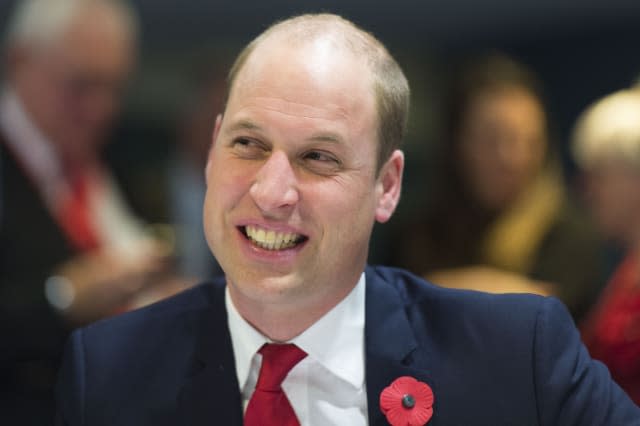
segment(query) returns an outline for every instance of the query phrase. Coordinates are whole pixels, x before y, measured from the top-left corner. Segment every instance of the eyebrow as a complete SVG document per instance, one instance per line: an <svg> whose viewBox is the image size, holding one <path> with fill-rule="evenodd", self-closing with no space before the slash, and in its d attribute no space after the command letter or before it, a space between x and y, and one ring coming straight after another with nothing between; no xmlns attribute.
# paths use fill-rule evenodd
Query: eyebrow
<svg viewBox="0 0 640 426"><path fill-rule="evenodd" d="M230 125L229 131L234 132L234 131L245 130L259 131L263 129L262 128L256 124L248 120L241 120L236 123L234 123L231 127Z"/></svg>
<svg viewBox="0 0 640 426"><path fill-rule="evenodd" d="M343 139L340 135L332 132L317 132L312 135L308 138L306 140L314 142L326 142L331 143L338 144L342 143ZM249 120L244 119L235 123L229 127L228 132L234 132L244 130L256 131L260 132L263 131L263 128L257 124Z"/></svg>
<svg viewBox="0 0 640 426"><path fill-rule="evenodd" d="M342 142L343 139L338 135L333 133L323 133L321 132L313 135L309 138L306 140L317 142L325 142L334 143L338 144Z"/></svg>

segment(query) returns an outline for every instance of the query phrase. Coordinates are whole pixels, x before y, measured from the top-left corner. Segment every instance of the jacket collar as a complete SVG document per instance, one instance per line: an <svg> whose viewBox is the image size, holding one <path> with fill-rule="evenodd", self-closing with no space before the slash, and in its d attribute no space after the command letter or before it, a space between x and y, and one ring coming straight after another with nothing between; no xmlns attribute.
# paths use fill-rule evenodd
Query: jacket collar
<svg viewBox="0 0 640 426"><path fill-rule="evenodd" d="M366 267L365 324L365 367L369 425L378 426L389 424L380 410L379 399L382 390L399 377L410 376L431 386L435 395L434 414L428 426L437 425L437 385L434 381L426 361L432 358L429 352L429 343L423 341L419 344L407 313L407 304L399 288L392 281L398 277L390 269ZM243 416L241 400L233 356L231 340L227 325L227 317L224 299L224 283L220 281L211 286L211 302L208 308L201 311L197 320L192 323L186 332L194 334L196 339L192 362L178 399L180 417L187 424L197 426L216 424L241 425Z"/></svg>
<svg viewBox="0 0 640 426"><path fill-rule="evenodd" d="M195 347L190 368L187 372L187 376L178 396L178 407L182 424L201 426L216 424L237 425L242 425L242 406L235 368L231 341L227 325L226 310L224 302L224 285L221 280L211 285L211 302L209 306L201 311L198 319L188 326L193 329L186 332L195 334Z"/></svg>
<svg viewBox="0 0 640 426"><path fill-rule="evenodd" d="M390 280L399 278L388 269L366 267L366 311L365 334L366 356L366 380L369 424L375 426L388 424L380 409L379 399L382 391L396 379L403 376L410 376L429 385L437 398L436 384L425 363L431 357L423 341L420 347L407 314L406 303L401 294L401 290ZM436 425L436 399L434 406L434 415L429 422L429 426Z"/></svg>

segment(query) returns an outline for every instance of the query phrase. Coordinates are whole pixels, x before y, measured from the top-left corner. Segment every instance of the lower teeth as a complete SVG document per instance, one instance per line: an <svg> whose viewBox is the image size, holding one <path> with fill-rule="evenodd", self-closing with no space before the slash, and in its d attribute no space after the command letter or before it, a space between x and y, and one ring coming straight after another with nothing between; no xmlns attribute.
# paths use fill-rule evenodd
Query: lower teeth
<svg viewBox="0 0 640 426"><path fill-rule="evenodd" d="M251 239L252 242L257 246L264 249L269 250L274 250L272 251L287 249L292 247L296 244L293 242L284 243L277 247L276 246L275 244L264 243Z"/></svg>

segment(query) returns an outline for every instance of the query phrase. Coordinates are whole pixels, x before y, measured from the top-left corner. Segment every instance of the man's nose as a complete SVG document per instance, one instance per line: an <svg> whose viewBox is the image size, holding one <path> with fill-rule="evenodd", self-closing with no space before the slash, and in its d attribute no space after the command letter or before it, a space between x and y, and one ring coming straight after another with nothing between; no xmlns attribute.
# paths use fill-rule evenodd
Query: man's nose
<svg viewBox="0 0 640 426"><path fill-rule="evenodd" d="M299 201L299 194L297 184L297 177L290 161L286 153L279 151L274 151L260 169L250 189L250 194L257 206L263 213L276 214L286 212Z"/></svg>

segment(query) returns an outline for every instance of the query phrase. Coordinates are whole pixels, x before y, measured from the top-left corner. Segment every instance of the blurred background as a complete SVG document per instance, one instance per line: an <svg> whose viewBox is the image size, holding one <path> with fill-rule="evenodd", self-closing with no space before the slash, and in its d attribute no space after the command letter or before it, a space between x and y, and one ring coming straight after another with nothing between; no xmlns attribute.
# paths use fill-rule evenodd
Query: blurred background
<svg viewBox="0 0 640 426"><path fill-rule="evenodd" d="M401 204L399 216L424 207L428 200L429 186L422 177L430 160L427 150L439 138L439 107L446 78L461 59L491 49L498 49L529 66L542 80L551 119L552 138L563 154L566 173L571 176L574 168L568 156L567 141L573 121L584 107L602 95L631 84L640 73L640 3L634 0L574 0L559 2L552 0L480 0L417 1L399 0L391 2L351 1L272 0L265 2L191 0L178 3L168 0L133 0L141 22L140 63L129 85L119 130L127 134L115 138L109 149L112 160L127 165L126 178L145 182L144 175L169 154L181 113L205 79L204 69L222 64L222 70L238 49L276 19L307 11L332 11L343 15L371 31L386 43L409 75L413 98L410 131L406 146L410 162L407 172L406 196ZM160 210L153 208L157 195L133 186L128 192L136 193L136 207L151 215ZM18 0L0 0L0 28L4 28L11 9Z"/></svg>

